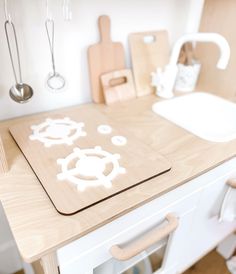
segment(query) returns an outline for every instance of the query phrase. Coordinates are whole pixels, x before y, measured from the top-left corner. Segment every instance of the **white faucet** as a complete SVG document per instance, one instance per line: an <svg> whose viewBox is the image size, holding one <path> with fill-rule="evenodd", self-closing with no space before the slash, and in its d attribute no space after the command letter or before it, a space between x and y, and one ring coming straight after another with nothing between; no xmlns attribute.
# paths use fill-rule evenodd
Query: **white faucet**
<svg viewBox="0 0 236 274"><path fill-rule="evenodd" d="M193 33L191 34L186 34L179 38L174 45L171 55L169 64L165 67L163 71L157 68L157 72L152 74L152 85L157 87L157 95L163 98L171 98L174 96L173 91L176 80L176 77L178 72L178 68L177 64L180 52L183 45L187 42L195 41L198 42L211 42L217 44L220 50L220 58L217 64L217 68L222 69L226 69L229 61L230 55L230 48L228 43L226 39L221 35L217 33Z"/></svg>

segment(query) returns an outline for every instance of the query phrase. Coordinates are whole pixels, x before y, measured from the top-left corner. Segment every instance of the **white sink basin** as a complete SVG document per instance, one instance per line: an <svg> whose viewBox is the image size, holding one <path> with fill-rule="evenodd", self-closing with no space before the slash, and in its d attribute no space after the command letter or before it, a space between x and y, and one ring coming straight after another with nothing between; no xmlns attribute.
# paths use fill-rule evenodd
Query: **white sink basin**
<svg viewBox="0 0 236 274"><path fill-rule="evenodd" d="M152 108L154 112L195 135L203 139L214 142L226 142L236 138L236 104L233 103L219 97L206 93L200 92L196 92L169 100L155 103Z"/></svg>

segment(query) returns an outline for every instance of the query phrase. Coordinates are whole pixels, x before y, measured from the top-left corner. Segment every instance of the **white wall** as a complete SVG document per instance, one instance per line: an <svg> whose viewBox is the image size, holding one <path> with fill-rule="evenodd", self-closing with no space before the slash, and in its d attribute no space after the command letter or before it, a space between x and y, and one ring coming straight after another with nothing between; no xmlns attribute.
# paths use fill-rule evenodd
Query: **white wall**
<svg viewBox="0 0 236 274"><path fill-rule="evenodd" d="M130 66L127 38L129 33L142 31L164 29L168 30L172 42L183 33L197 29L202 5L204 0L123 0L116 1L106 0L71 0L73 11L73 20L70 22L64 22L62 16L62 0L51 0L50 3L52 13L55 19L56 34L56 54L57 70L66 77L68 85L65 92L58 94L53 94L46 90L45 85L45 80L46 76L51 69L50 59L47 39L44 26L44 22L46 14L45 0L8 0L12 17L17 29L21 56L23 75L23 80L31 85L34 89L35 94L32 101L24 105L17 104L10 99L8 95L9 89L14 81L7 48L3 25L4 24L3 1L1 1L0 14L0 114L0 120L26 114L48 110L90 101L90 92L86 51L88 46L97 42L99 38L97 27L97 19L100 14L108 14L112 20L112 36L114 40L123 42L126 48L127 58L127 65Z"/></svg>

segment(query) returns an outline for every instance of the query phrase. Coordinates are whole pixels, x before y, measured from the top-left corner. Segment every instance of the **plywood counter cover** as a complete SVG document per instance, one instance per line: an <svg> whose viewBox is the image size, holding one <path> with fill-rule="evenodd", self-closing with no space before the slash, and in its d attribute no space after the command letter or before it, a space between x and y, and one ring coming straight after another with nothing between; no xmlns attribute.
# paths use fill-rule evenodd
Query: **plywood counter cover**
<svg viewBox="0 0 236 274"><path fill-rule="evenodd" d="M110 107L92 104L80 107L85 113L91 109L96 109L103 113L116 124L117 130L125 131L126 129L152 149L158 151L169 159L173 168L168 172L130 189L101 202L72 216L65 216L58 214L31 168L17 146L10 134L8 128L26 121L25 117L0 123L0 131L7 154L7 158L10 168L9 173L0 177L0 198L13 234L20 252L25 261L32 262L68 243L73 241L140 206L183 184L236 155L236 140L226 143L213 143L202 140L181 129L155 114L151 110L151 106L158 100L156 96L151 95ZM47 118L54 113L37 114L31 118L36 121ZM61 116L68 110L60 110ZM77 107L69 109L77 110Z"/></svg>
<svg viewBox="0 0 236 274"><path fill-rule="evenodd" d="M31 126L43 123L42 118L37 121L29 118L22 124L10 127L10 131L31 166L36 174L59 213L66 215L70 215L111 196L169 170L171 167L169 162L155 150L151 150L148 146L139 141L126 131L116 130L115 122L111 123L108 118L95 109L89 109L85 111L79 107L76 109L67 111L60 115L60 111L49 118L54 119L60 119L67 117L79 123L82 122L85 124L84 130L87 132L87 136L78 138L72 146L64 145L55 145L48 148L43 144L37 140L33 141L28 138L32 133ZM71 154L74 146L81 149L90 149L99 146L104 150L113 154L118 154L122 157L118 160L121 167L126 169L126 174L118 174L116 178L112 181L112 188L107 188L102 185L94 187L89 187L82 191L78 190L75 185L71 184L68 180L58 181L57 174L61 173L61 166L57 164L57 159L64 158ZM115 135L122 135L126 137L128 141L126 145L122 146L116 146L112 144L111 139ZM96 128L101 124L107 124L112 125L112 130L111 134L105 135L98 133Z"/></svg>

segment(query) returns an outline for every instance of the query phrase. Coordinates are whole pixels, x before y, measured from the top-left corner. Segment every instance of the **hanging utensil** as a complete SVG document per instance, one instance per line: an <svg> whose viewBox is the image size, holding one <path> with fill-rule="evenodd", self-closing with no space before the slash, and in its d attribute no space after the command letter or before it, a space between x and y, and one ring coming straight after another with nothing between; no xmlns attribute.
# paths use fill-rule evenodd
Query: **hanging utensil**
<svg viewBox="0 0 236 274"><path fill-rule="evenodd" d="M5 31L8 47L12 67L15 80L15 85L13 85L9 91L10 96L15 102L20 103L25 103L29 101L32 97L33 95L33 91L32 87L27 84L23 83L22 78L22 74L21 67L19 50L17 37L15 27L11 19L11 17L7 9L7 0L5 0L4 3L5 16L6 20L4 25L5 29ZM11 28L12 30L13 36L15 44L17 60L18 65L19 77L19 82L18 80L13 56L11 44L9 36L9 30L7 30Z"/></svg>
<svg viewBox="0 0 236 274"><path fill-rule="evenodd" d="M62 8L63 12L63 17L65 21L70 21L72 20L72 16L71 1L69 0L63 0L63 4Z"/></svg>
<svg viewBox="0 0 236 274"><path fill-rule="evenodd" d="M53 72L49 74L46 80L46 84L50 91L57 92L62 91L62 90L65 86L66 82L64 77L58 73L56 71L55 64L54 45L54 20L53 20L50 12L49 11L49 2L50 1L46 0L46 8L47 18L45 22L45 24L49 45L51 56L52 68Z"/></svg>
<svg viewBox="0 0 236 274"><path fill-rule="evenodd" d="M63 76L56 72L55 64L54 47L54 21L51 19L47 19L45 23L45 25L47 33L51 55L52 68L53 72L48 75L46 83L49 88L50 89L55 92L60 91L65 87L65 80ZM51 27L51 32L50 30Z"/></svg>

